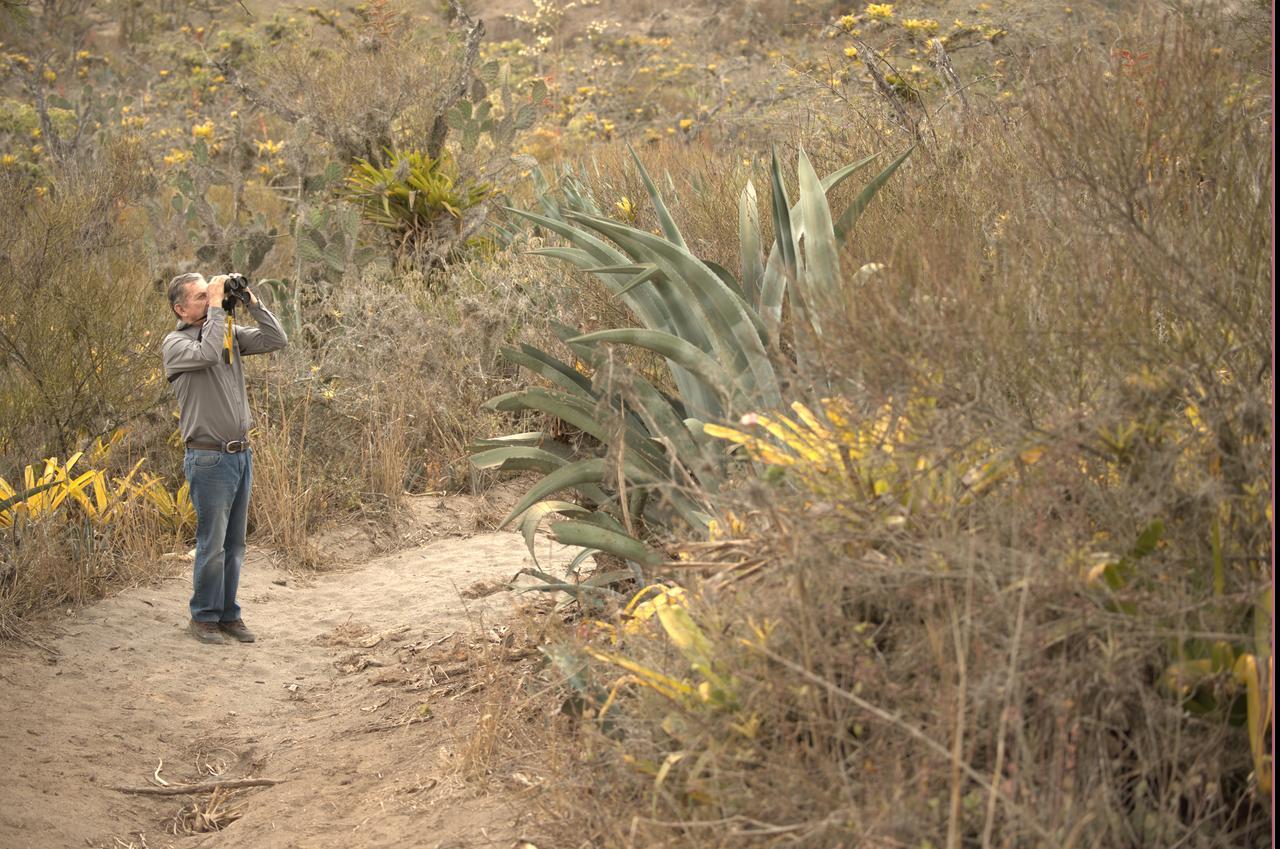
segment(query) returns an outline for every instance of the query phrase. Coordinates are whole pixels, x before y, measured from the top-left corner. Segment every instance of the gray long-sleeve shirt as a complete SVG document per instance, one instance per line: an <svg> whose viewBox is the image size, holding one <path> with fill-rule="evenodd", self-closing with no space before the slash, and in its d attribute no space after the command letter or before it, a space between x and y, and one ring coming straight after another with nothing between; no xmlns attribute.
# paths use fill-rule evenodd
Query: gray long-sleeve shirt
<svg viewBox="0 0 1280 849"><path fill-rule="evenodd" d="M241 356L267 353L281 349L287 344L287 337L277 318L260 303L248 306L248 312L258 324L257 328L234 326L235 355L230 366L223 361L227 314L220 306L210 306L205 323L199 326L179 322L177 328L166 336L162 344L163 362L166 375L175 389L180 409L180 431L184 441L225 443L247 437L251 422Z"/></svg>

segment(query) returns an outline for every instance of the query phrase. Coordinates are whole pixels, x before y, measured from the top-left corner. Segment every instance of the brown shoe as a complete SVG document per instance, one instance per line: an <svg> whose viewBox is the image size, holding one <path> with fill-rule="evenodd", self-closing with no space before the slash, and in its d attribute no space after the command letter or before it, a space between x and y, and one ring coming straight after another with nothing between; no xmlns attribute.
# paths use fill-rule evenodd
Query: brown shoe
<svg viewBox="0 0 1280 849"><path fill-rule="evenodd" d="M224 644L228 641L223 635L217 623L191 620L187 629L198 641L209 644Z"/></svg>
<svg viewBox="0 0 1280 849"><path fill-rule="evenodd" d="M248 643L255 642L256 638L254 634L247 629L242 619L238 619L230 621L218 623L218 627L224 633L241 642Z"/></svg>

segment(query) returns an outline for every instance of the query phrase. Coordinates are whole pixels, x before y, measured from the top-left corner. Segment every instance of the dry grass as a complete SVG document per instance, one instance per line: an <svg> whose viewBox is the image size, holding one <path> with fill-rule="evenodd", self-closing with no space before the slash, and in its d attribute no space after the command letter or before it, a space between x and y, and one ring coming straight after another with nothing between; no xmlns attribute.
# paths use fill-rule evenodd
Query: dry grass
<svg viewBox="0 0 1280 849"><path fill-rule="evenodd" d="M29 523L20 521L4 531L0 541L0 638L22 637L31 615L52 607L87 604L109 592L152 580L173 571L173 563L162 558L184 542L149 507L137 501L126 504L108 526L100 526L68 509L49 520Z"/></svg>

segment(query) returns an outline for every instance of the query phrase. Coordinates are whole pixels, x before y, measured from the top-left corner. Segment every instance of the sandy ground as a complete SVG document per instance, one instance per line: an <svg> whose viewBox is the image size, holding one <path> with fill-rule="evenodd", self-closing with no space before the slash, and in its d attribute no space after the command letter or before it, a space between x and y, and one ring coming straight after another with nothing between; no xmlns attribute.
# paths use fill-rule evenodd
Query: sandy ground
<svg viewBox="0 0 1280 849"><path fill-rule="evenodd" d="M520 817L510 797L482 793L458 776L476 721L478 656L531 663L531 651L514 644L504 623L519 600L503 583L531 561L519 534L480 532L465 538L441 538L336 570L303 576L280 569L264 551L249 550L240 595L246 621L260 637L253 645L203 646L185 633L189 566L154 586L139 587L69 614L37 638L45 647L0 645L0 849L56 849L60 847L218 847L512 847L522 837ZM230 797L133 795L114 788L155 785L157 777L172 784L259 777L283 780L279 785L234 791ZM454 508L438 497L417 502L418 530ZM224 829L184 835L211 806Z"/></svg>

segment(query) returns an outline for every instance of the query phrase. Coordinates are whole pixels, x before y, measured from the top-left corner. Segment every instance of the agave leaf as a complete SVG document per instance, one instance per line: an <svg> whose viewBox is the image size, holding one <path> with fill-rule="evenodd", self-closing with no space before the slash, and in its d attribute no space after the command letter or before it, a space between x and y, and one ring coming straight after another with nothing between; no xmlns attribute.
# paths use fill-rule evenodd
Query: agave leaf
<svg viewBox="0 0 1280 849"><path fill-rule="evenodd" d="M739 225L741 276L741 285L744 296L758 313L760 306L760 294L764 271L761 256L761 237L756 193L754 185L749 179L739 198Z"/></svg>
<svg viewBox="0 0 1280 849"><path fill-rule="evenodd" d="M775 227L775 239L767 257L758 305L758 310L766 326L768 343L776 349L781 328L782 305L788 282L794 278L795 263L786 261L797 254L797 247L805 232L799 204L790 205L777 163L775 153L771 177L773 188L772 208ZM823 177L821 183L824 193L835 189L850 176L876 159L881 154L874 154ZM780 235L786 231L779 227L779 218L788 220L791 236L789 242ZM844 234L837 226L838 245ZM781 208L777 205L780 197L787 205ZM806 318L801 313L797 318Z"/></svg>
<svg viewBox="0 0 1280 849"><path fill-rule="evenodd" d="M531 446L512 446L492 448L472 454L469 461L479 469L497 469L502 471L519 470L532 470L547 473L566 465L566 459L543 449Z"/></svg>
<svg viewBox="0 0 1280 849"><path fill-rule="evenodd" d="M610 428L597 419L594 406L581 399L562 393L534 388L500 395L485 402L485 407L506 412L527 409L539 411L555 416L585 432L604 444L611 444L615 435ZM633 460L645 468L651 478L661 478L663 468L668 464L660 449L652 444L647 433L643 432L636 423L629 422L625 431L633 437L626 442L625 460L629 463Z"/></svg>
<svg viewBox="0 0 1280 849"><path fill-rule="evenodd" d="M652 181L633 147L628 143L627 147L635 164L656 211L662 229L667 239L674 244L687 250L687 246L680 232L655 185Z"/></svg>
<svg viewBox="0 0 1280 849"><path fill-rule="evenodd" d="M571 341L584 344L607 343L630 344L659 354L676 365L694 375L715 395L720 405L731 396L733 385L728 373L714 358L686 340L663 331L638 328L620 328L594 332L574 337ZM685 398L686 402L691 402L695 399Z"/></svg>
<svg viewBox="0 0 1280 849"><path fill-rule="evenodd" d="M874 153L861 160L841 168L822 178L821 183L824 192L829 192L840 185L847 178L879 157L881 153Z"/></svg>
<svg viewBox="0 0 1280 849"><path fill-rule="evenodd" d="M593 548L612 554L626 560L633 561L648 566L653 566L663 562L664 558L659 554L629 535L578 520L561 520L551 524L551 531L559 542L566 545L576 545Z"/></svg>
<svg viewBox="0 0 1280 849"><path fill-rule="evenodd" d="M742 288L739 282L728 269L713 260L702 258L701 261L716 274L728 289L746 303Z"/></svg>
<svg viewBox="0 0 1280 849"><path fill-rule="evenodd" d="M641 268L641 271L634 276L613 294L621 296L644 283L661 277L662 271L660 267L656 265L649 265Z"/></svg>
<svg viewBox="0 0 1280 849"><path fill-rule="evenodd" d="M585 270L594 274L604 273L617 274L633 274L643 272L653 267L647 264L621 264L623 265L606 266L587 268ZM539 253L535 251L532 253Z"/></svg>
<svg viewBox="0 0 1280 849"><path fill-rule="evenodd" d="M588 523L604 529L614 531L618 533L626 533L626 529L618 520L608 513L598 510L577 517L575 521L580 521Z"/></svg>
<svg viewBox="0 0 1280 849"><path fill-rule="evenodd" d="M670 454L686 469L702 477L707 468L707 459L689 434L680 415L669 400L647 380L625 366L617 366L614 371L623 371L622 375L612 374L613 382L621 386L624 394L628 396L647 429L669 448ZM708 489L715 492L717 482L714 476L705 476L704 482ZM670 474L674 477L679 468L673 463L668 466ZM681 480L680 483L692 483L692 480Z"/></svg>
<svg viewBox="0 0 1280 849"><path fill-rule="evenodd" d="M526 591L549 592L557 591L564 592L574 597L581 603L585 602L582 596L584 591L598 593L621 598L621 594L607 587L597 585L586 582L570 583L559 580L540 570L531 568L523 568L516 575L527 574L538 578L544 582L539 585L533 585L523 588Z"/></svg>
<svg viewBox="0 0 1280 849"><path fill-rule="evenodd" d="M797 258L796 245L793 236L791 207L783 179L775 147L771 158L772 208L776 249L780 252L784 272L793 279L797 269Z"/></svg>
<svg viewBox="0 0 1280 849"><path fill-rule="evenodd" d="M842 214L834 227L834 231L838 239L842 241L851 231L857 220L879 190L910 155L914 151L915 145L913 145L898 157L869 183Z"/></svg>
<svg viewBox="0 0 1280 849"><path fill-rule="evenodd" d="M582 268L593 264L594 260L591 254L584 250L578 248L560 247L546 247L527 251L530 255L550 257L561 260Z"/></svg>
<svg viewBox="0 0 1280 849"><path fill-rule="evenodd" d="M673 282L679 281L692 295L692 303L700 313L716 352L727 359L731 374L749 398L755 392L759 394L759 402L767 406L780 405L780 396L773 368L766 355L760 337L747 314L744 302L728 288L712 270L685 249L652 234L607 220L574 213L566 217L573 221L580 221L626 247L630 244L652 257L664 270L666 277Z"/></svg>
<svg viewBox="0 0 1280 849"><path fill-rule="evenodd" d="M606 272L596 274L597 278L627 306L646 327L671 333L686 339L706 351L713 350L703 326L692 319L684 305L688 299L675 296L670 287L642 287L628 288L626 284L635 281L615 279L622 276ZM574 243L581 254L564 252L555 256L585 270L594 268L633 264L627 255L583 230L565 221L509 208L510 212L544 226ZM701 406L714 411L714 406L707 406L710 400L692 375L677 368L673 374L682 394L687 398L700 400Z"/></svg>
<svg viewBox="0 0 1280 849"><path fill-rule="evenodd" d="M502 529L523 512L553 493L587 484L599 485L603 480L607 468L606 461L601 458L590 458L571 463L549 474L537 482L519 501L499 526Z"/></svg>
<svg viewBox="0 0 1280 849"><path fill-rule="evenodd" d="M520 365L543 377L572 394L580 395L594 401L599 397L592 389L591 381L571 366L560 361L540 350L523 343L520 350L505 348L501 349L500 354L510 362Z"/></svg>
<svg viewBox="0 0 1280 849"><path fill-rule="evenodd" d="M582 563L589 557L599 552L598 549L589 548L584 548L571 560L565 570L570 574L576 574Z"/></svg>
<svg viewBox="0 0 1280 849"><path fill-rule="evenodd" d="M477 439L472 444L470 449L473 453L484 448L503 447L514 445L528 445L542 447L544 441L551 441L543 431L528 431L495 437ZM569 452L568 446L560 446Z"/></svg>
<svg viewBox="0 0 1280 849"><path fill-rule="evenodd" d="M821 335L820 314L834 305L834 296L840 284L840 265L831 213L821 183L802 147L799 152L798 172L800 191L799 207L804 229L804 271L797 279L800 292L808 308L809 319L816 333Z"/></svg>
<svg viewBox="0 0 1280 849"><path fill-rule="evenodd" d="M548 254L569 262L584 270L602 266L632 264L629 257L617 249L587 232L564 221L508 207L509 212L543 226L566 239L583 254L569 254L560 249L560 254ZM646 326L674 331L673 317L656 292L649 288L640 288L626 293L622 298L625 305L634 312ZM614 274L602 273L595 276L614 294L628 281L615 279ZM554 249L541 249L547 252Z"/></svg>
<svg viewBox="0 0 1280 849"><path fill-rule="evenodd" d="M537 529L546 516L556 513L565 515L579 513L589 513L589 509L573 503L559 500L547 500L535 504L528 509L521 521L521 532L530 553L536 564L537 560L534 543Z"/></svg>

